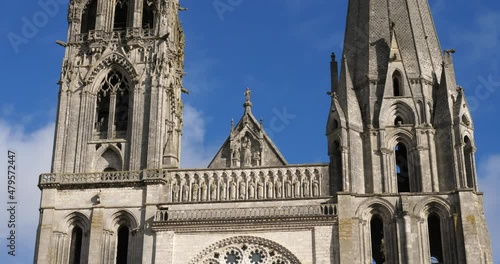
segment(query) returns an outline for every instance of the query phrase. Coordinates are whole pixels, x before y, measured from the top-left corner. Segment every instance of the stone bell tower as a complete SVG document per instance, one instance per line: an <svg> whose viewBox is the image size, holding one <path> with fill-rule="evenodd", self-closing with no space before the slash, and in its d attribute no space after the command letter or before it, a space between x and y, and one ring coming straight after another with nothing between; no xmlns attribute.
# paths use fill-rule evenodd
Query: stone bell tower
<svg viewBox="0 0 500 264"><path fill-rule="evenodd" d="M70 0L68 16L69 26L67 42L57 41L66 48L59 85L60 89L52 167L50 174L42 175L39 186L42 190L40 222L37 237L35 263L137 263L151 255L142 251L142 245L150 242L142 230L145 218L155 213L143 203L154 203L141 195L162 185L152 180L144 187L145 171L179 167L183 107L181 99L184 63L184 34L178 16L180 8L178 0ZM161 195L148 194L155 199L161 199ZM157 177L157 173L146 178L151 179Z"/></svg>
<svg viewBox="0 0 500 264"><path fill-rule="evenodd" d="M434 25L428 1L413 0L369 1L349 0L344 49L340 65L340 80L336 58L332 56L331 68L332 76L331 106L327 128L332 189L337 195L339 210L339 232L350 234L340 238L341 263L435 263L492 263L490 244L483 213L482 194L478 192L474 155L474 128L462 88L457 86L452 61L453 50L442 52Z"/></svg>
<svg viewBox="0 0 500 264"><path fill-rule="evenodd" d="M68 42L63 44L66 48L60 83L60 95L52 172L63 173L139 170L146 168L179 167L180 143L182 123L182 103L181 99L184 53L184 36L178 17L178 0L156 1L149 0L141 1L119 0L110 1L96 0L72 0L70 4L68 17L69 23Z"/></svg>

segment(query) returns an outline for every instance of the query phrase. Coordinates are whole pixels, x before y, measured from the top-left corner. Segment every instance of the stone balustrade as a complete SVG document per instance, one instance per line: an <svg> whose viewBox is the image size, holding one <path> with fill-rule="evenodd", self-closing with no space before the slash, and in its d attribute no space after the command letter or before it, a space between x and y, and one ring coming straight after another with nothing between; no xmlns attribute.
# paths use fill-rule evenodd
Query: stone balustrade
<svg viewBox="0 0 500 264"><path fill-rule="evenodd" d="M39 184L40 188L51 188L71 185L94 184L107 184L112 185L133 183L137 184L160 183L166 185L166 198L168 203L183 203L244 200L264 200L310 198L330 196L329 188L328 165L319 165L274 167L270 168L213 169L193 170L175 170L159 169L151 170L70 174L41 174Z"/></svg>
<svg viewBox="0 0 500 264"><path fill-rule="evenodd" d="M48 187L55 185L75 185L90 184L123 183L140 182L142 177L140 171L114 171L112 172L91 173L69 174L41 174L39 181L39 185L41 188Z"/></svg>
<svg viewBox="0 0 500 264"><path fill-rule="evenodd" d="M84 33L76 35L75 40L77 42L95 41L106 40L119 40L139 38L143 39L154 38L156 37L153 29L133 28L127 28L126 30L105 32L101 30L92 30L87 33Z"/></svg>
<svg viewBox="0 0 500 264"><path fill-rule="evenodd" d="M161 209L157 211L154 220L156 222L170 222L193 221L200 221L222 219L226 220L245 219L281 218L302 217L318 217L320 216L333 217L337 216L337 204L323 204L321 205L295 206L269 207L253 208L230 208L212 209L190 210L175 210Z"/></svg>

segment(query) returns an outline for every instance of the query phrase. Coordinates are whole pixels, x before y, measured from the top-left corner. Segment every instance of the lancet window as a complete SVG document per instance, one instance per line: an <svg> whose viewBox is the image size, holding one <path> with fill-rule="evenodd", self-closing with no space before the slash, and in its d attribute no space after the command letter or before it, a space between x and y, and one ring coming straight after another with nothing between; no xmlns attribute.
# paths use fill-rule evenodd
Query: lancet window
<svg viewBox="0 0 500 264"><path fill-rule="evenodd" d="M154 1L150 0L144 0L143 4L142 23L142 27L145 29L152 29L154 26Z"/></svg>
<svg viewBox="0 0 500 264"><path fill-rule="evenodd" d="M429 215L427 220L428 226L429 242L429 246L431 259L431 263L443 263L443 246L442 242L441 229L440 218L437 214L433 213Z"/></svg>
<svg viewBox="0 0 500 264"><path fill-rule="evenodd" d="M83 33L87 33L91 30L94 30L96 26L97 5L97 0L90 0L83 10L81 22L81 28L80 32Z"/></svg>
<svg viewBox="0 0 500 264"><path fill-rule="evenodd" d="M80 264L81 262L81 258L82 250L83 232L82 228L77 225L75 226L74 226L72 231L71 238L70 250L69 261L70 264Z"/></svg>
<svg viewBox="0 0 500 264"><path fill-rule="evenodd" d="M122 30L126 29L129 25L129 0L116 0L115 11L114 15L113 30L117 31L118 30Z"/></svg>
<svg viewBox="0 0 500 264"><path fill-rule="evenodd" d="M100 89L97 96L96 117L95 128L101 139L125 138L128 125L129 91L129 82L125 76L119 71L115 70L111 70L101 82Z"/></svg>
<svg viewBox="0 0 500 264"><path fill-rule="evenodd" d="M408 154L407 147L402 143L398 143L395 148L396 173L397 177L397 182L398 192L410 192L409 166L408 158Z"/></svg>
<svg viewBox="0 0 500 264"><path fill-rule="evenodd" d="M118 229L117 235L116 264L127 264L129 237L129 228L125 225L121 225Z"/></svg>
<svg viewBox="0 0 500 264"><path fill-rule="evenodd" d="M396 96L403 96L403 93L402 88L403 88L402 84L402 80L401 73L398 71L396 71L393 75L393 95Z"/></svg>

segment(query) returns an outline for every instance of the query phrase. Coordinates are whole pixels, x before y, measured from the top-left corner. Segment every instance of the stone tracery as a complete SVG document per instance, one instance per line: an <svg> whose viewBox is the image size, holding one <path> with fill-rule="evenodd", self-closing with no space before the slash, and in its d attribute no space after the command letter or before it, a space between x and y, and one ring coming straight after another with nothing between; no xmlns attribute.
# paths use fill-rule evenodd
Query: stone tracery
<svg viewBox="0 0 500 264"><path fill-rule="evenodd" d="M300 262L296 256L287 249L280 245L272 241L260 237L244 236L240 236L222 240L212 245L204 250L188 263L191 264L197 264L201 263L206 264L255 264L259 263L266 264L299 264Z"/></svg>

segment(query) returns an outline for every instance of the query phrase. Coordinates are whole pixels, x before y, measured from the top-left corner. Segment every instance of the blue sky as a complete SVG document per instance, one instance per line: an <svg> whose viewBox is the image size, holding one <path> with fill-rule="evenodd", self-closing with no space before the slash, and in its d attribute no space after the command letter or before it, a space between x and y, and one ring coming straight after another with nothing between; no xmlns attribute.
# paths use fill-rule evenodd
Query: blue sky
<svg viewBox="0 0 500 264"><path fill-rule="evenodd" d="M231 118L237 120L242 116L245 86L253 90L254 115L264 118L264 124L276 144L290 163L327 162L325 128L329 105L329 67L330 53L341 54L347 4L347 0L271 0L182 0L182 5L190 9L181 14L186 36L186 77L183 84L192 94L183 97L186 104L183 146L183 167L205 167L228 135ZM54 2L58 10L49 13L36 1L6 1L3 6L6 11L0 18L0 60L3 66L0 75L3 87L0 99L0 153L6 153L7 147L18 151L18 173L22 177L18 183L20 232L18 255L15 259L6 257L4 246L0 246L0 263L28 263L32 261L34 238L38 217L39 192L36 187L38 175L50 170L54 121L56 113L58 90L57 86L64 49L54 43L56 39L65 40L67 31L66 10L68 0L43 0L40 2ZM500 184L500 142L497 138L500 95L500 5L498 1L430 0L441 44L443 49L455 48L458 52L454 55L458 84L464 87L473 111L480 188L485 192L486 213L490 224L500 220L496 187ZM494 251L500 259L500 228L490 225ZM0 245L4 245L6 215L0 210ZM27 20L35 25L36 31L28 36L22 33ZM232 5L225 13L218 12L214 7L215 1ZM14 34L25 37L25 42L14 46L9 39ZM5 204L5 190L0 190L0 203ZM293 117L283 121L279 118L284 112Z"/></svg>

